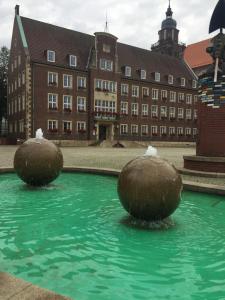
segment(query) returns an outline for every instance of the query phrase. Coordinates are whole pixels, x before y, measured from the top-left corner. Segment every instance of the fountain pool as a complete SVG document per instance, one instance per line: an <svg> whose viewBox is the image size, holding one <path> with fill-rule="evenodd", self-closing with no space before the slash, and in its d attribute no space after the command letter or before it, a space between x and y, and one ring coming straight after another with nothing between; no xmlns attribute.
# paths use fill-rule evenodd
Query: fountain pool
<svg viewBox="0 0 225 300"><path fill-rule="evenodd" d="M225 198L221 197L189 192L183 192L181 205L172 216L175 226L167 230L159 231L142 230L124 225L121 221L127 214L121 206L117 194L117 178L105 176L74 173L63 173L51 186L40 188L30 188L21 182L15 174L8 174L0 175L0 271L8 272L42 287L52 290L78 300L112 300L166 299L199 300L203 299L212 300L224 299L225 291L225 223L224 219L225 205Z"/></svg>

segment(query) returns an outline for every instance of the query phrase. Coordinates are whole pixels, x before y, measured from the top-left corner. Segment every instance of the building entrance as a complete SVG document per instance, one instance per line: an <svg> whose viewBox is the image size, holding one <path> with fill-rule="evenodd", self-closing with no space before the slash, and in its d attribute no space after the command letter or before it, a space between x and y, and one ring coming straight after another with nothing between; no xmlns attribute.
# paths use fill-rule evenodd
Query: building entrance
<svg viewBox="0 0 225 300"><path fill-rule="evenodd" d="M99 141L102 141L107 139L107 126L103 125L99 125Z"/></svg>

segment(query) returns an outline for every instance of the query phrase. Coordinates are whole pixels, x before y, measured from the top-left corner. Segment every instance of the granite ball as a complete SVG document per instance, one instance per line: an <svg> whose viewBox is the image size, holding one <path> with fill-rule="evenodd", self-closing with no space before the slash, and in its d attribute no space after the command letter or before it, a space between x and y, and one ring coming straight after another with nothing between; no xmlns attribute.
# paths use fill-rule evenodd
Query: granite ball
<svg viewBox="0 0 225 300"><path fill-rule="evenodd" d="M180 175L172 164L158 157L148 156L142 156L130 161L121 171L118 182L118 193L121 203L127 212L135 218L147 221L155 221L162 220L170 216L177 208L180 202L180 197L182 189L182 180Z"/></svg>
<svg viewBox="0 0 225 300"><path fill-rule="evenodd" d="M23 143L17 150L14 157L14 168L18 176L26 183L33 186L42 186L48 184L57 178L63 166L63 158L61 150L54 144L46 139L42 138L32 138Z"/></svg>

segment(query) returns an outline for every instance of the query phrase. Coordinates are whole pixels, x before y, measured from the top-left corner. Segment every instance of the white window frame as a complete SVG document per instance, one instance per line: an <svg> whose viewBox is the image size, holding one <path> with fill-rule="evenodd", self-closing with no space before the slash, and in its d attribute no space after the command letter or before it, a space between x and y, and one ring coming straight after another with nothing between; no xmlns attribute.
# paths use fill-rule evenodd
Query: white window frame
<svg viewBox="0 0 225 300"><path fill-rule="evenodd" d="M121 101L120 106L120 113L123 115L128 115L128 102Z"/></svg>
<svg viewBox="0 0 225 300"><path fill-rule="evenodd" d="M139 129L137 124L131 124L131 134L134 135L138 135L138 133Z"/></svg>
<svg viewBox="0 0 225 300"><path fill-rule="evenodd" d="M176 128L174 127L169 127L169 135L171 136L175 136L176 134Z"/></svg>
<svg viewBox="0 0 225 300"><path fill-rule="evenodd" d="M151 135L153 136L157 136L158 134L158 126L154 125L152 126L151 127Z"/></svg>
<svg viewBox="0 0 225 300"><path fill-rule="evenodd" d="M165 126L160 126L160 136L166 136L167 134L167 127Z"/></svg>
<svg viewBox="0 0 225 300"><path fill-rule="evenodd" d="M158 105L152 105L151 108L151 117L154 118L158 118Z"/></svg>
<svg viewBox="0 0 225 300"><path fill-rule="evenodd" d="M78 96L77 99L77 111L80 112L86 112L86 97L82 97Z"/></svg>
<svg viewBox="0 0 225 300"><path fill-rule="evenodd" d="M185 130L185 136L191 136L191 128L190 127L186 127Z"/></svg>
<svg viewBox="0 0 225 300"><path fill-rule="evenodd" d="M138 103L131 103L131 115L134 116L138 116L138 110L139 106L138 108Z"/></svg>
<svg viewBox="0 0 225 300"><path fill-rule="evenodd" d="M172 85L174 80L173 77L173 75L168 75L168 84Z"/></svg>
<svg viewBox="0 0 225 300"><path fill-rule="evenodd" d="M190 104L191 106L192 102L192 94L186 94L186 104Z"/></svg>
<svg viewBox="0 0 225 300"><path fill-rule="evenodd" d="M147 87L142 87L142 97L145 98L143 97L148 97L149 95L149 88Z"/></svg>
<svg viewBox="0 0 225 300"><path fill-rule="evenodd" d="M111 71L109 72L113 71L113 61L103 58L101 58L99 63L100 69L106 71Z"/></svg>
<svg viewBox="0 0 225 300"><path fill-rule="evenodd" d="M156 82L160 82L160 73L159 72L155 72L155 80Z"/></svg>
<svg viewBox="0 0 225 300"><path fill-rule="evenodd" d="M159 90L157 89L152 89L152 100L158 100L159 94Z"/></svg>
<svg viewBox="0 0 225 300"><path fill-rule="evenodd" d="M149 108L148 104L142 104L142 116L148 116L148 108Z"/></svg>
<svg viewBox="0 0 225 300"><path fill-rule="evenodd" d="M73 111L72 110L72 96L70 95L63 95L63 110L69 112Z"/></svg>
<svg viewBox="0 0 225 300"><path fill-rule="evenodd" d="M197 128L193 128L193 136L196 136L197 134Z"/></svg>
<svg viewBox="0 0 225 300"><path fill-rule="evenodd" d="M58 73L54 72L48 72L48 85L51 86L58 86Z"/></svg>
<svg viewBox="0 0 225 300"><path fill-rule="evenodd" d="M86 122L84 121L77 121L77 132L81 132L85 133L86 131Z"/></svg>
<svg viewBox="0 0 225 300"><path fill-rule="evenodd" d="M192 110L190 109L186 109L186 120L191 120L192 118Z"/></svg>
<svg viewBox="0 0 225 300"><path fill-rule="evenodd" d="M148 125L144 125L146 124L142 125L141 126L141 135L143 136L147 136L148 134Z"/></svg>
<svg viewBox="0 0 225 300"><path fill-rule="evenodd" d="M47 61L50 62L55 62L55 51L51 50L47 50Z"/></svg>
<svg viewBox="0 0 225 300"><path fill-rule="evenodd" d="M131 77L131 67L129 66L125 66L125 76L127 77Z"/></svg>
<svg viewBox="0 0 225 300"><path fill-rule="evenodd" d="M72 67L76 67L77 65L77 56L73 55L69 55L69 66Z"/></svg>
<svg viewBox="0 0 225 300"><path fill-rule="evenodd" d="M141 80L145 80L147 75L146 70L142 69L141 70Z"/></svg>
<svg viewBox="0 0 225 300"><path fill-rule="evenodd" d="M168 91L166 90L161 90L161 100L165 100L163 101L167 100L168 95Z"/></svg>
<svg viewBox="0 0 225 300"><path fill-rule="evenodd" d="M183 127L177 127L177 135L179 136L183 136L184 135L184 131Z"/></svg>
<svg viewBox="0 0 225 300"><path fill-rule="evenodd" d="M197 88L197 81L196 80L192 80L192 88Z"/></svg>
<svg viewBox="0 0 225 300"><path fill-rule="evenodd" d="M128 124L120 124L120 135L127 135L128 133Z"/></svg>
<svg viewBox="0 0 225 300"><path fill-rule="evenodd" d="M184 102L185 98L185 97L184 93L178 93L178 102L181 103L179 102Z"/></svg>
<svg viewBox="0 0 225 300"><path fill-rule="evenodd" d="M72 121L64 120L62 122L62 129L64 133L71 134L72 132Z"/></svg>
<svg viewBox="0 0 225 300"><path fill-rule="evenodd" d="M73 87L73 75L67 74L63 74L63 88L67 88L72 89Z"/></svg>
<svg viewBox="0 0 225 300"><path fill-rule="evenodd" d="M134 97L138 98L139 96L139 86L132 85L132 97Z"/></svg>
<svg viewBox="0 0 225 300"><path fill-rule="evenodd" d="M181 87L185 87L186 83L186 79L183 77L181 77Z"/></svg>
<svg viewBox="0 0 225 300"><path fill-rule="evenodd" d="M165 106L161 106L160 109L160 114L161 120L163 118L167 118L167 107Z"/></svg>
<svg viewBox="0 0 225 300"><path fill-rule="evenodd" d="M52 93L48 93L48 109L51 110L58 110L58 94Z"/></svg>
<svg viewBox="0 0 225 300"><path fill-rule="evenodd" d="M176 92L172 91L170 91L170 102L176 102Z"/></svg>
<svg viewBox="0 0 225 300"><path fill-rule="evenodd" d="M178 108L178 119L184 119L184 108Z"/></svg>
<svg viewBox="0 0 225 300"><path fill-rule="evenodd" d="M84 77L78 76L77 79L77 88L80 89L86 89L86 77Z"/></svg>
<svg viewBox="0 0 225 300"><path fill-rule="evenodd" d="M129 85L127 84L122 83L121 86L121 95L123 95L128 96L129 90Z"/></svg>
<svg viewBox="0 0 225 300"><path fill-rule="evenodd" d="M174 107L169 107L169 115L170 119L175 119L176 117L176 108Z"/></svg>
<svg viewBox="0 0 225 300"><path fill-rule="evenodd" d="M58 120L50 119L48 119L47 122L47 127L48 131L52 131L57 132L58 130Z"/></svg>

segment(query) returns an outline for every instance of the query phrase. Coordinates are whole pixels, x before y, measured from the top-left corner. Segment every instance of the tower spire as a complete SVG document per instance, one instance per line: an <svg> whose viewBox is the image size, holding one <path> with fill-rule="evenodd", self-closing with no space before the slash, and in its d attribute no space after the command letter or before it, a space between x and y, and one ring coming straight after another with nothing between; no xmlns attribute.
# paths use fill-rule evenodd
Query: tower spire
<svg viewBox="0 0 225 300"><path fill-rule="evenodd" d="M106 13L106 17L105 26L105 30L104 30L107 34L108 32L108 21L107 10Z"/></svg>
<svg viewBox="0 0 225 300"><path fill-rule="evenodd" d="M170 5L170 0L169 1L169 5L167 10L166 15L167 18L172 17L173 13L173 12Z"/></svg>

